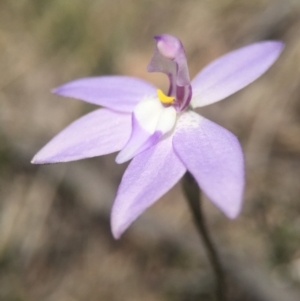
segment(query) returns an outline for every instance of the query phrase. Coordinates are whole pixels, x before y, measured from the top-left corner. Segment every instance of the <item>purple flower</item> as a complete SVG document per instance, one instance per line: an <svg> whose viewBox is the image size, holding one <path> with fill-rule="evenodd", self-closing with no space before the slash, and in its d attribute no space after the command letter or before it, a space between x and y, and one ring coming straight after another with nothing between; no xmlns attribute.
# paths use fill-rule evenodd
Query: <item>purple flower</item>
<svg viewBox="0 0 300 301"><path fill-rule="evenodd" d="M187 170L193 175L202 190L211 201L230 218L235 218L241 210L244 185L244 166L242 150L236 137L229 131L196 113L193 109L214 103L225 98L246 86L263 74L277 59L283 48L283 43L276 41L259 42L232 52L214 61L205 68L190 82L186 58L181 40L167 34L154 37L157 42L155 52L148 66L148 72L164 72L171 82L167 95L144 80L122 76L109 76L86 78L73 81L55 89L54 93L64 96L80 99L104 107L86 115L74 122L56 136L36 154L31 163L38 164L73 161L120 151L116 158L117 164L133 159L124 174L113 205L111 219L112 232L115 238L119 238L122 234L143 212L176 184Z"/></svg>

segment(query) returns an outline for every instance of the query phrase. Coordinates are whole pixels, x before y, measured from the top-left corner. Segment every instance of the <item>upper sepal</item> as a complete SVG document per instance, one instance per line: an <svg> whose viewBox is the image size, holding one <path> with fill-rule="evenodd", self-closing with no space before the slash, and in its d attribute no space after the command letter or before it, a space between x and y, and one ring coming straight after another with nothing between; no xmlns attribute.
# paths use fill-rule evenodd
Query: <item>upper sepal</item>
<svg viewBox="0 0 300 301"><path fill-rule="evenodd" d="M78 99L117 111L124 112L132 112L135 106L146 97L156 96L156 88L148 82L137 78L124 76L102 76L100 77L91 77L79 79L70 82L56 88L52 92L59 95Z"/></svg>
<svg viewBox="0 0 300 301"><path fill-rule="evenodd" d="M270 67L277 59L284 48L284 43L277 41L265 41L263 42L258 42L231 52L219 58L211 63L196 75L192 82L193 96L191 103L192 107L199 107L211 104L227 97L238 91L254 81L267 71Z"/></svg>

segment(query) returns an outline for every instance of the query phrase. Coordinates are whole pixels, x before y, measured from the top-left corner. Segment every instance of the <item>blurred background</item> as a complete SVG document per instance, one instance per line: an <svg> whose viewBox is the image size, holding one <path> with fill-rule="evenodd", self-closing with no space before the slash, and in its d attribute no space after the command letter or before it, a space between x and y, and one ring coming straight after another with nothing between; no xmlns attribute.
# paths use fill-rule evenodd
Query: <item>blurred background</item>
<svg viewBox="0 0 300 301"><path fill-rule="evenodd" d="M57 133L72 121L96 107L76 100L58 97L50 93L50 89L72 79L93 75L120 74L141 77L164 89L168 82L163 75L146 73L146 68L154 49L154 34L168 33L178 36L185 46L191 77L212 60L229 51L256 41L271 39L283 40L287 45L280 58L266 74L250 86L221 102L199 110L200 113L229 129L239 137L246 156L247 183L242 214L234 221L229 220L204 197L204 208L213 239L218 249L228 277L230 300L285 301L300 301L300 0L167 0L163 1L145 0L135 1L98 0L0 0L0 262L0 301L73 301L90 300L171 301L214 300L214 278L204 249L193 226L180 183L145 213L126 233L120 241L113 241L109 226L109 214L116 190L126 166L114 164L115 154L71 163L46 166L32 166L30 161L34 154Z"/></svg>

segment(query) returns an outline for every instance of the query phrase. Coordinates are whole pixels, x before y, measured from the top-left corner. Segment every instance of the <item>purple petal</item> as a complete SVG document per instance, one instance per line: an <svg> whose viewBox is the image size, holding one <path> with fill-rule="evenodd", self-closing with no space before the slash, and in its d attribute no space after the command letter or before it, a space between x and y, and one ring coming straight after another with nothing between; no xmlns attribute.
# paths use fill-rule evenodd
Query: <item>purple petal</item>
<svg viewBox="0 0 300 301"><path fill-rule="evenodd" d="M71 161L98 156L118 151L124 147L130 136L131 130L131 114L114 112L107 109L99 109L82 117L71 124L56 136L37 153L31 163L38 164L64 162Z"/></svg>
<svg viewBox="0 0 300 301"><path fill-rule="evenodd" d="M128 167L123 176L112 210L111 224L112 228L112 232L115 238L119 238L126 229L150 206L175 185L187 170L174 152L172 146L172 137L169 136L153 147L145 151L134 158Z"/></svg>
<svg viewBox="0 0 300 301"><path fill-rule="evenodd" d="M101 77L92 77L79 79L65 84L53 90L53 93L64 96L79 99L94 104L106 107L110 109L123 112L132 112L136 104L146 97L156 96L156 88L147 82L136 78L123 76L105 76Z"/></svg>
<svg viewBox="0 0 300 301"><path fill-rule="evenodd" d="M256 43L239 49L229 53L221 57L210 64L199 73L192 81L193 95L191 103L192 107L198 107L205 106L223 99L243 88L255 80L268 70L271 65L275 62L283 49L284 45L283 43L275 41L266 41L264 42Z"/></svg>
<svg viewBox="0 0 300 301"><path fill-rule="evenodd" d="M207 197L229 217L234 218L239 214L242 202L244 185L244 166L242 149L236 137L227 130L222 127L191 111L182 115L178 122L178 125L174 134L173 143L174 149L187 168L192 174Z"/></svg>

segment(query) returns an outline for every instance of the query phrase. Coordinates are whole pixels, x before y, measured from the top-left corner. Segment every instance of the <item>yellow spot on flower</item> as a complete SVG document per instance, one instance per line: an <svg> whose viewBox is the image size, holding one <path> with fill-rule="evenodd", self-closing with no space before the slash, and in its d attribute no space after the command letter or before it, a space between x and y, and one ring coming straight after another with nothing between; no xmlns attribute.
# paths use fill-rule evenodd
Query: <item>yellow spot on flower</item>
<svg viewBox="0 0 300 301"><path fill-rule="evenodd" d="M157 94L160 101L164 104L172 104L175 98L175 97L168 96L163 93L159 88L157 91Z"/></svg>

